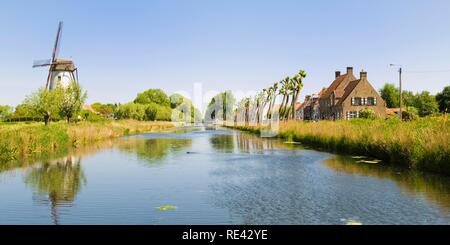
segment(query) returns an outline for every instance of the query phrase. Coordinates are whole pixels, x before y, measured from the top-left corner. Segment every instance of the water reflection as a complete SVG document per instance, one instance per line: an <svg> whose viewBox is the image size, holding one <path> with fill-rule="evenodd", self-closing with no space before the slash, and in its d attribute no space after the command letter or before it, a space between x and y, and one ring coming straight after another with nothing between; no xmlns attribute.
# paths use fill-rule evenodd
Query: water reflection
<svg viewBox="0 0 450 245"><path fill-rule="evenodd" d="M124 152L129 153L135 154L139 159L143 160L147 164L154 164L161 163L164 158L174 155L181 152L186 148L192 145L192 139L182 138L169 138L149 139L145 139L138 137L131 137L116 144L117 148Z"/></svg>
<svg viewBox="0 0 450 245"><path fill-rule="evenodd" d="M211 135L209 141L211 145L216 151L226 153L239 153L262 154L267 153L267 151L278 149L302 149L301 145L289 144L277 139L273 139L261 138L253 134L239 132L234 130L232 133L226 134L215 134ZM291 152L283 152L288 154Z"/></svg>
<svg viewBox="0 0 450 245"><path fill-rule="evenodd" d="M145 134L107 141L79 148L66 150L65 157L58 155L33 161L29 158L0 166L0 179L6 175L5 182L0 183L0 196L17 191L7 199L0 200L0 212L5 223L48 222L50 216L53 223L117 223L206 224L210 223L223 224L402 224L430 223L448 224L450 217L450 178L382 165L358 162L351 158L310 150L275 139L260 138L254 135L230 130L211 130L182 128L166 133ZM175 205L180 208L173 212L158 212L153 208L162 205ZM30 202L28 189L32 189L34 202ZM25 171L9 171L20 168Z"/></svg>
<svg viewBox="0 0 450 245"><path fill-rule="evenodd" d="M444 209L450 209L450 178L445 176L421 172L393 166L389 166L385 164L381 164L361 163L348 156L336 156L326 160L324 164L335 171L342 172L353 175L363 176L367 176L379 179L388 179L393 181L406 193L412 196L422 194L429 200L437 204Z"/></svg>
<svg viewBox="0 0 450 245"><path fill-rule="evenodd" d="M25 177L25 183L33 189L38 195L38 201L44 203L50 203L51 207L51 216L54 224L58 224L58 207L62 205L70 204L75 200L75 196L79 193L82 187L86 184L86 179L81 164L80 165L81 159L76 157L67 157L62 159L46 162L29 170Z"/></svg>

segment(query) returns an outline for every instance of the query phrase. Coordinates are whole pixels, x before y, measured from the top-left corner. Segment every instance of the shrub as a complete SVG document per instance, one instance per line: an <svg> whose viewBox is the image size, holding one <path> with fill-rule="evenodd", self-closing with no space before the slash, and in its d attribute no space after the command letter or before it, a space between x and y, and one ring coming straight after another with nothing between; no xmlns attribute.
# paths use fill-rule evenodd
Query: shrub
<svg viewBox="0 0 450 245"><path fill-rule="evenodd" d="M359 113L359 117L361 118L372 119L376 119L376 117L377 117L375 113L372 109L366 108L364 109L362 109Z"/></svg>

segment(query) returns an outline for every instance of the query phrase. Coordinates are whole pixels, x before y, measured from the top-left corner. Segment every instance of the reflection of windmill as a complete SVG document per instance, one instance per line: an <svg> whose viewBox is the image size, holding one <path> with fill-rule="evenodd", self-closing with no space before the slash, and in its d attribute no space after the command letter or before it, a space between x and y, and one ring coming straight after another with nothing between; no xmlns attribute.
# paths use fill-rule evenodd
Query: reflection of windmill
<svg viewBox="0 0 450 245"><path fill-rule="evenodd" d="M53 51L52 58L47 60L42 60L34 61L33 68L38 67L42 67L49 66L49 72L46 83L45 88L50 90L54 88L59 84L65 87L69 85L72 82L78 82L78 74L77 69L74 64L72 60L68 59L64 59L58 58L58 52L59 54L61 36L62 32L63 22L59 22L59 25L56 38L55 45Z"/></svg>

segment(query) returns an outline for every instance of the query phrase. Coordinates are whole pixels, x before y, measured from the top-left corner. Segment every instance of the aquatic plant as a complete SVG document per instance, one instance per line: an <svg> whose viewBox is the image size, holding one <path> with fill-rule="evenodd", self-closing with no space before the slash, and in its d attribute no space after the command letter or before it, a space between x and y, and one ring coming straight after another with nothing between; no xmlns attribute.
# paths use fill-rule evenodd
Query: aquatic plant
<svg viewBox="0 0 450 245"><path fill-rule="evenodd" d="M166 206L161 206L156 208L157 210L162 211L166 211L173 210L177 208L176 206L168 205L164 205Z"/></svg>

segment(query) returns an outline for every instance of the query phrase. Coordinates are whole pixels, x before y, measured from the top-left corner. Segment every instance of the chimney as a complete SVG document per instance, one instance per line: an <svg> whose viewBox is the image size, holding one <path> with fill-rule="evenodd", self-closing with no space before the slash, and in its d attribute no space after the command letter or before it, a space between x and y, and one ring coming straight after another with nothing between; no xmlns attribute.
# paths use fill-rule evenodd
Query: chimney
<svg viewBox="0 0 450 245"><path fill-rule="evenodd" d="M347 74L353 74L353 67L347 67Z"/></svg>
<svg viewBox="0 0 450 245"><path fill-rule="evenodd" d="M341 74L341 72L340 71L336 71L335 74L335 78L338 78Z"/></svg>
<svg viewBox="0 0 450 245"><path fill-rule="evenodd" d="M367 79L367 72L363 70L360 72L360 79Z"/></svg>

